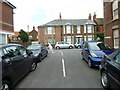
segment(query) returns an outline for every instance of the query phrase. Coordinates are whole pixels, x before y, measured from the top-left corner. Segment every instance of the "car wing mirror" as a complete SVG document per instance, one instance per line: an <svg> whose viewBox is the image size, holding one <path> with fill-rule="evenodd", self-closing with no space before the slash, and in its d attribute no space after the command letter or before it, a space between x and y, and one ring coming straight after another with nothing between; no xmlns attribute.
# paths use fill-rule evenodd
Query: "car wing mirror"
<svg viewBox="0 0 120 90"><path fill-rule="evenodd" d="M32 54L34 53L30 51L27 51L29 56Z"/></svg>

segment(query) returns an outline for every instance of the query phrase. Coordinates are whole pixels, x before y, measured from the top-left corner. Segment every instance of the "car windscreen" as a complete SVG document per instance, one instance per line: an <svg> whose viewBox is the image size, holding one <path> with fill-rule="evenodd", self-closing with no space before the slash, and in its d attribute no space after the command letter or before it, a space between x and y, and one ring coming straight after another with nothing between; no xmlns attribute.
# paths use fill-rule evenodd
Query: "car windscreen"
<svg viewBox="0 0 120 90"><path fill-rule="evenodd" d="M30 47L29 45L27 49L32 50L36 50L41 49L41 45L30 45Z"/></svg>
<svg viewBox="0 0 120 90"><path fill-rule="evenodd" d="M108 44L104 43L89 43L89 46L91 50L111 50L112 49Z"/></svg>

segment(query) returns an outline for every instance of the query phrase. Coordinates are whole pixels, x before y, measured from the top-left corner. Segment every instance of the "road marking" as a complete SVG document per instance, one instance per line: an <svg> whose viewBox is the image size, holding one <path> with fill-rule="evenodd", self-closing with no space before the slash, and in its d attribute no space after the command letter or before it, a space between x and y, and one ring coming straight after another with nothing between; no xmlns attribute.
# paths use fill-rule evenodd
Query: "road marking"
<svg viewBox="0 0 120 90"><path fill-rule="evenodd" d="M61 54L63 57L63 52L61 50Z"/></svg>
<svg viewBox="0 0 120 90"><path fill-rule="evenodd" d="M66 77L65 65L64 59L62 59L62 63L63 69L63 76Z"/></svg>

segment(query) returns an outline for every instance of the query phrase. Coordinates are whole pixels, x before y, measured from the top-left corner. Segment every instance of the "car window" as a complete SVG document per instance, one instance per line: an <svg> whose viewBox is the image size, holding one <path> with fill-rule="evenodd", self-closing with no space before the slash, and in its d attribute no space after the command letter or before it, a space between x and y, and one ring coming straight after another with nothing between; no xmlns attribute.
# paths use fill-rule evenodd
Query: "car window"
<svg viewBox="0 0 120 90"><path fill-rule="evenodd" d="M2 57L3 53L2 54L2 49L0 47L0 63L2 61Z"/></svg>
<svg viewBox="0 0 120 90"><path fill-rule="evenodd" d="M19 50L21 55L26 56L27 56L27 50L23 47L18 47Z"/></svg>
<svg viewBox="0 0 120 90"><path fill-rule="evenodd" d="M27 49L32 50L36 50L41 49L41 45L30 45L30 47L29 45Z"/></svg>
<svg viewBox="0 0 120 90"><path fill-rule="evenodd" d="M108 44L104 43L89 43L90 45L90 49L93 50L111 50L111 48Z"/></svg>
<svg viewBox="0 0 120 90"><path fill-rule="evenodd" d="M84 47L84 48L88 48L88 43L86 43Z"/></svg>
<svg viewBox="0 0 120 90"><path fill-rule="evenodd" d="M58 44L65 44L62 42L58 42Z"/></svg>
<svg viewBox="0 0 120 90"><path fill-rule="evenodd" d="M120 63L120 52L115 58L116 62Z"/></svg>
<svg viewBox="0 0 120 90"><path fill-rule="evenodd" d="M12 46L8 47L4 49L3 48L4 54L9 55L9 57L12 57L20 55L20 53L17 47L15 46Z"/></svg>

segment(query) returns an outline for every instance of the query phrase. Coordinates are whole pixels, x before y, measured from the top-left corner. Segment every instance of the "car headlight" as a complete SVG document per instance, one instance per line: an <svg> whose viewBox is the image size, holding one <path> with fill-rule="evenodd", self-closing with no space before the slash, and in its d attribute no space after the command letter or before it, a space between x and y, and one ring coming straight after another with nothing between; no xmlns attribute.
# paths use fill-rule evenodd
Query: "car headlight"
<svg viewBox="0 0 120 90"><path fill-rule="evenodd" d="M40 54L34 54L34 56L38 56Z"/></svg>
<svg viewBox="0 0 120 90"><path fill-rule="evenodd" d="M97 58L98 57L95 53L91 53L91 56Z"/></svg>

